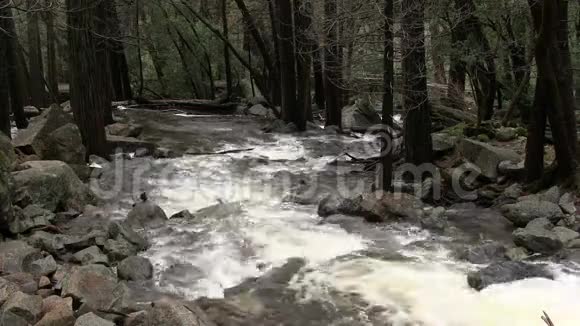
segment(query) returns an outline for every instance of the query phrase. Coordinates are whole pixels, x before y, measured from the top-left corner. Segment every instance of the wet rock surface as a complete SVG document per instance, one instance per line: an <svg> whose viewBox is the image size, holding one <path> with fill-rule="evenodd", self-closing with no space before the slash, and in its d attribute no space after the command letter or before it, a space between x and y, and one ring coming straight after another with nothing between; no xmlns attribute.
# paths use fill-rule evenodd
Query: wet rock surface
<svg viewBox="0 0 580 326"><path fill-rule="evenodd" d="M482 290L491 285L511 282L528 278L542 278L553 279L553 275L549 272L544 267L537 265L520 262L504 262L500 263L496 263L484 268L477 272L471 273L468 276L468 282L471 287L477 290Z"/></svg>

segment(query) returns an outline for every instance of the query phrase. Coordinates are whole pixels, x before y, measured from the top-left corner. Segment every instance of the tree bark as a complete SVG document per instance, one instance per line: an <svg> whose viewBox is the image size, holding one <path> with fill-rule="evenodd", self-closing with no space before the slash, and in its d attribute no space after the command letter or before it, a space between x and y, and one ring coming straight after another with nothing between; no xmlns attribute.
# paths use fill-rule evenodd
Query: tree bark
<svg viewBox="0 0 580 326"><path fill-rule="evenodd" d="M48 88L51 99L53 103L58 103L59 98L58 77L57 63L56 50L56 38L54 22L54 17L53 8L50 7L52 2L49 0L45 0L46 9L45 13L45 17L47 41L47 80Z"/></svg>
<svg viewBox="0 0 580 326"><path fill-rule="evenodd" d="M39 20L40 3L36 0L27 0L27 25L28 43L29 46L28 51L30 75L30 84L32 104L33 105L39 108L46 107L45 79L43 73L42 57L40 33Z"/></svg>
<svg viewBox="0 0 580 326"><path fill-rule="evenodd" d="M325 19L326 25L325 30L327 31L326 40L324 48L324 66L326 114L326 126L337 126L342 130L342 103L343 97L341 89L339 85L342 79L342 68L341 51L338 36L339 31L337 0L324 0L325 12Z"/></svg>
<svg viewBox="0 0 580 326"><path fill-rule="evenodd" d="M0 63L0 132L11 138L11 134L10 103L9 99L10 91L8 73L9 69L7 60L2 60ZM5 32L7 24L6 22L7 12L10 11L7 1L0 1L0 58L7 58L9 50L9 35Z"/></svg>
<svg viewBox="0 0 580 326"><path fill-rule="evenodd" d="M96 26L95 18L96 10L91 0L67 0L68 34L69 45L70 67L71 105L85 145L87 149L87 155L94 154L103 157L107 157L109 150L106 138L104 112L106 107L112 105L100 91L102 87L99 77L102 67L98 66L97 53L97 40L95 40Z"/></svg>
<svg viewBox="0 0 580 326"><path fill-rule="evenodd" d="M232 97L232 91L233 87L232 80L232 73L230 57L229 48L226 41L224 44L224 58L226 79L227 97L228 99ZM227 11L227 0L222 0L221 7L221 15L223 31L223 34L226 40L229 40L229 31ZM235 2L238 3L238 1Z"/></svg>
<svg viewBox="0 0 580 326"><path fill-rule="evenodd" d="M310 53L314 47L313 42L308 35L309 29L312 23L311 18L312 11L309 3L298 0L294 0L294 10L296 29L295 33L296 39L297 94L297 106L296 108L299 112L299 122L305 131L306 127L306 121L313 121L312 112L311 85L312 58Z"/></svg>
<svg viewBox="0 0 580 326"><path fill-rule="evenodd" d="M110 24L107 1L101 1L96 5L95 20L95 26L96 34L94 38L95 40L97 65L102 68L98 70L97 80L99 88L93 91L102 92L103 101L106 103L111 103L113 96L113 90L111 86L112 75L110 59L110 49L109 42ZM103 107L103 114L105 125L109 125L115 122L113 117L112 106L108 105Z"/></svg>
<svg viewBox="0 0 580 326"><path fill-rule="evenodd" d="M403 89L404 106L406 113L404 134L406 162L417 165L431 162L432 156L431 121L430 107L427 88L427 76L425 52L424 19L425 0L402 0L402 28L404 36L402 43L404 90Z"/></svg>
<svg viewBox="0 0 580 326"><path fill-rule="evenodd" d="M393 139L392 134L394 103L394 94L393 90L394 80L394 21L393 17L394 13L394 0L384 0L384 15L385 19L384 28L384 46L383 63L384 67L383 84L383 95L382 118L384 129L384 133L383 137L387 137L383 140L381 158L382 180L382 189L385 191L391 191L393 186L393 160L391 147Z"/></svg>
<svg viewBox="0 0 580 326"><path fill-rule="evenodd" d="M123 41L123 36L121 32L119 19L115 0L106 0L105 2L107 13L108 43L107 42L111 75L112 98L116 101L128 100L133 98L129 73L129 69Z"/></svg>
<svg viewBox="0 0 580 326"><path fill-rule="evenodd" d="M467 39L466 34L462 26L463 22L458 22L460 23L451 30L452 46L450 58L450 65L448 83L447 98L450 105L454 108L462 110L465 109L465 101L464 101L466 81L466 65L463 58L467 54L464 49Z"/></svg>
<svg viewBox="0 0 580 326"><path fill-rule="evenodd" d="M314 77L314 86L315 94L314 98L319 110L324 110L325 106L325 95L324 80L323 55L323 49L317 48L312 50Z"/></svg>

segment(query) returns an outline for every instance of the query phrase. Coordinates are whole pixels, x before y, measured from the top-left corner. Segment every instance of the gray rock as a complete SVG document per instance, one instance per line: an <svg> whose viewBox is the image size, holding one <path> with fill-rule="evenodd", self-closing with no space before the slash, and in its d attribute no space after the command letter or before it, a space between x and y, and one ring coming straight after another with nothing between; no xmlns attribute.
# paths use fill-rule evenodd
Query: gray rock
<svg viewBox="0 0 580 326"><path fill-rule="evenodd" d="M115 136L128 137L139 137L143 130L143 127L139 125L135 125L120 123L114 123L106 127L108 134Z"/></svg>
<svg viewBox="0 0 580 326"><path fill-rule="evenodd" d="M437 155L443 155L453 151L456 148L458 141L457 137L449 135L445 133L433 133L432 136L433 148L433 152Z"/></svg>
<svg viewBox="0 0 580 326"><path fill-rule="evenodd" d="M127 318L126 317L124 326L148 326L148 313L145 311L140 311L138 312L129 314Z"/></svg>
<svg viewBox="0 0 580 326"><path fill-rule="evenodd" d="M498 167L498 171L500 175L502 175L513 178L518 179L522 179L522 178L525 174L525 169L524 162L522 161L518 163L516 163L512 161L503 161L499 163Z"/></svg>
<svg viewBox="0 0 580 326"><path fill-rule="evenodd" d="M92 313L87 313L78 318L75 323L74 326L114 326L116 325L112 322L102 318Z"/></svg>
<svg viewBox="0 0 580 326"><path fill-rule="evenodd" d="M575 196L571 193L566 193L560 198L559 203L560 206L563 211L567 214L571 214L571 215L575 214L577 210L575 204Z"/></svg>
<svg viewBox="0 0 580 326"><path fill-rule="evenodd" d="M37 108L34 106L28 105L30 106L26 106L23 108L25 116L28 118L32 118L41 115L41 111Z"/></svg>
<svg viewBox="0 0 580 326"><path fill-rule="evenodd" d="M561 193L560 189L558 186L554 186L552 187L541 194L540 195L542 199L542 200L551 202L555 204L559 204Z"/></svg>
<svg viewBox="0 0 580 326"><path fill-rule="evenodd" d="M209 218L214 219L220 219L241 214L243 210L241 203L237 202L231 203L221 203L203 208L192 214L194 219L204 220Z"/></svg>
<svg viewBox="0 0 580 326"><path fill-rule="evenodd" d="M134 246L138 251L142 251L148 249L150 246L146 238L145 238L138 233L133 230L127 223L123 222L113 222L109 224L108 229L109 237L113 239L117 239L121 238L125 240Z"/></svg>
<svg viewBox="0 0 580 326"><path fill-rule="evenodd" d="M514 184L505 189L503 193L505 197L512 199L516 199L520 197L522 193L522 187L521 185L516 183L517 184Z"/></svg>
<svg viewBox="0 0 580 326"><path fill-rule="evenodd" d="M496 147L485 143L476 141L468 138L462 139L462 153L464 158L478 166L480 168L483 175L488 178L494 180L498 177L498 166L500 162L507 161L517 162L521 161L521 157L514 151L508 149Z"/></svg>
<svg viewBox="0 0 580 326"><path fill-rule="evenodd" d="M33 246L42 250L49 252L49 253L58 257L59 256L66 252L65 244L69 241L68 237L64 235L56 234L49 233L44 231L36 231L33 235L28 238L28 242Z"/></svg>
<svg viewBox="0 0 580 326"><path fill-rule="evenodd" d="M84 165L86 158L86 150L83 144L80 131L77 125L73 123L69 123L60 127L49 134L44 142L45 146L41 155L39 156L44 160L50 160L61 161L73 165Z"/></svg>
<svg viewBox="0 0 580 326"><path fill-rule="evenodd" d="M20 291L20 287L16 284L3 278L0 278L0 306L2 306L8 299L10 297L15 293Z"/></svg>
<svg viewBox="0 0 580 326"><path fill-rule="evenodd" d="M5 326L30 326L29 322L24 318L13 313L14 312L6 311L8 312L1 313L0 316L0 325Z"/></svg>
<svg viewBox="0 0 580 326"><path fill-rule="evenodd" d="M421 220L421 226L426 229L432 230L441 231L445 230L448 226L448 222L445 215L445 208L441 207L438 207L433 209L429 215Z"/></svg>
<svg viewBox="0 0 580 326"><path fill-rule="evenodd" d="M163 147L160 147L155 149L153 153L153 157L157 159L163 159L174 158L179 157L179 154L171 149Z"/></svg>
<svg viewBox="0 0 580 326"><path fill-rule="evenodd" d="M149 201L142 202L136 203L132 210L128 213L127 221L131 227L145 228L153 228L161 226L165 224L168 219L165 213L162 208L155 204Z"/></svg>
<svg viewBox="0 0 580 326"><path fill-rule="evenodd" d="M141 140L136 138L119 136L107 135L107 141L111 147L116 150L120 150L124 153L133 153L142 148L147 149L151 154L155 150L156 146L153 143Z"/></svg>
<svg viewBox="0 0 580 326"><path fill-rule="evenodd" d="M577 239L580 237L580 233L577 232L569 229L565 227L557 226L552 229L552 230L564 245L565 245L572 241L573 240Z"/></svg>
<svg viewBox="0 0 580 326"><path fill-rule="evenodd" d="M82 250L74 254L71 261L85 265L98 264L102 264L108 266L109 262L107 255L103 254L101 250L97 246L93 246Z"/></svg>
<svg viewBox="0 0 580 326"><path fill-rule="evenodd" d="M500 141L505 142L511 141L517 138L517 129L515 128L507 127L503 127L499 129L498 129L496 133L496 139Z"/></svg>
<svg viewBox="0 0 580 326"><path fill-rule="evenodd" d="M74 210L81 211L84 206L94 202L94 196L87 186L82 183L75 173L66 163L58 161L31 161L21 165L22 170L12 173L15 183L15 188L27 191L35 204L50 211L54 211L58 208L65 210Z"/></svg>
<svg viewBox="0 0 580 326"><path fill-rule="evenodd" d="M37 276L47 276L52 274L57 271L58 266L56 262L53 257L50 255L44 258L34 261L31 265L30 269L30 273Z"/></svg>
<svg viewBox="0 0 580 326"><path fill-rule="evenodd" d="M547 201L523 200L514 204L509 204L502 206L502 213L517 227L524 227L533 220L540 218L546 218L555 223L556 223L565 216L558 205Z"/></svg>
<svg viewBox="0 0 580 326"><path fill-rule="evenodd" d="M513 248L511 248L507 250L505 254L506 258L512 261L522 261L526 259L530 256L528 252L525 248L517 247Z"/></svg>
<svg viewBox="0 0 580 326"><path fill-rule="evenodd" d="M35 294L38 289L38 283L36 278L32 274L24 272L17 272L19 273L14 273L4 276L6 280L15 284L19 287L21 291L27 294Z"/></svg>
<svg viewBox="0 0 580 326"><path fill-rule="evenodd" d="M542 266L519 262L508 261L510 262L495 263L476 272L473 272L468 275L468 284L473 288L479 291L493 284L507 283L528 278L542 278L553 279L553 275Z"/></svg>
<svg viewBox="0 0 580 326"><path fill-rule="evenodd" d="M102 265L88 265L73 269L72 272L65 277L62 283L62 297L71 297L77 302L82 302L86 311L92 311L97 312L101 310L109 311L118 308L126 302L128 294L128 289L123 285L118 283L116 275L108 268Z"/></svg>
<svg viewBox="0 0 580 326"><path fill-rule="evenodd" d="M0 243L0 273L13 273L26 271L30 269L30 265L33 261L43 258L39 250L30 246L26 242L20 241L8 241Z"/></svg>
<svg viewBox="0 0 580 326"><path fill-rule="evenodd" d="M0 135L0 168L3 167L8 171L12 170L16 163L17 157L14 148L10 139L2 133Z"/></svg>
<svg viewBox="0 0 580 326"><path fill-rule="evenodd" d="M42 310L42 298L39 296L28 295L22 292L16 292L10 297L2 307L2 313L10 312L24 319L29 323L34 324L39 318L41 314Z"/></svg>
<svg viewBox="0 0 580 326"><path fill-rule="evenodd" d="M0 133L0 229L7 230L9 221L13 220L14 216L12 201L13 201L15 191L13 181L10 173L13 169L15 167L16 157L12 144L9 138L2 133Z"/></svg>
<svg viewBox="0 0 580 326"><path fill-rule="evenodd" d="M51 307L45 307L45 298L43 301L43 309L44 315L42 318L35 326L73 326L76 320L72 309L72 299L69 305L65 300L64 300L52 305Z"/></svg>
<svg viewBox="0 0 580 326"><path fill-rule="evenodd" d="M550 255L557 252L563 248L563 243L556 233L550 229L551 224L547 219L543 218L544 219L538 219L530 223L524 228L517 229L513 234L514 236L514 243L519 246L523 247L535 253L540 253Z"/></svg>
<svg viewBox="0 0 580 326"><path fill-rule="evenodd" d="M104 246L104 250L108 257L109 261L113 262L120 261L129 257L137 254L138 252L137 248L129 242L123 238L119 238L115 239L108 239Z"/></svg>
<svg viewBox="0 0 580 326"><path fill-rule="evenodd" d="M467 261L474 264L488 264L494 262L504 261L505 259L506 250L505 246L499 243L489 242L466 249L459 252L459 258Z"/></svg>
<svg viewBox="0 0 580 326"><path fill-rule="evenodd" d="M382 122L380 115L375 111L367 97L360 99L358 99L354 105L343 108L342 113L342 125L343 129L358 132L366 132L370 128L376 125L380 125Z"/></svg>
<svg viewBox="0 0 580 326"><path fill-rule="evenodd" d="M164 326L216 326L213 322L212 323L201 309L192 309L192 307L185 307L184 305L174 301L158 301L154 303L152 308L147 312L149 325Z"/></svg>
<svg viewBox="0 0 580 326"><path fill-rule="evenodd" d="M142 281L151 279L153 276L153 267L151 263L147 258L137 256L133 256L127 258L120 262L117 268L117 271L119 279L130 281Z"/></svg>
<svg viewBox="0 0 580 326"><path fill-rule="evenodd" d="M188 210L183 210L171 216L170 219L180 219L191 220L195 218L195 216Z"/></svg>
<svg viewBox="0 0 580 326"><path fill-rule="evenodd" d="M50 279L46 276L41 276L38 283L38 287L41 289L45 289L51 287L52 285L52 283Z"/></svg>
<svg viewBox="0 0 580 326"><path fill-rule="evenodd" d="M15 214L15 218L10 222L9 228L11 233L16 234L23 233L37 227L41 227L51 225L56 215L50 211L36 205L30 205L23 209L20 214Z"/></svg>
<svg viewBox="0 0 580 326"><path fill-rule="evenodd" d="M248 115L258 116L261 117L274 118L273 112L267 108L262 104L256 104L251 107L247 110Z"/></svg>

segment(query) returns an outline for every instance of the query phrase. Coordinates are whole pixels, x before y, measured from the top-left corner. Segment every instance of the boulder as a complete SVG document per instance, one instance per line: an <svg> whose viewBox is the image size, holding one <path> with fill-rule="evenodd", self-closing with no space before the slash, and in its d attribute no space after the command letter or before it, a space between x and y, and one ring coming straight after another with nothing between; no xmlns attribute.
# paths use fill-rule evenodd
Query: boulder
<svg viewBox="0 0 580 326"><path fill-rule="evenodd" d="M564 214L558 205L548 201L528 200L525 200L512 204L503 205L501 209L503 214L517 227L525 227L530 222L536 219L543 218L550 220L554 224L563 218Z"/></svg>
<svg viewBox="0 0 580 326"><path fill-rule="evenodd" d="M94 202L95 198L91 191L80 180L75 173L66 163L58 161L33 161L21 164L22 170L12 173L15 183L16 188L29 193L34 203L43 208L53 212L59 209L81 211L84 206Z"/></svg>
<svg viewBox="0 0 580 326"><path fill-rule="evenodd" d="M58 266L56 262L52 256L48 254L48 256L42 259L37 260L33 262L30 267L30 273L36 276L45 276L52 275L57 270Z"/></svg>
<svg viewBox="0 0 580 326"><path fill-rule="evenodd" d="M4 169L9 171L13 169L17 161L17 157L13 147L12 142L7 136L0 132L0 169L4 168Z"/></svg>
<svg viewBox="0 0 580 326"><path fill-rule="evenodd" d="M42 159L46 159L45 156L51 152L54 153L54 149L50 148L51 137L49 136L56 130L68 124L74 124L72 116L65 113L61 107L57 105L52 105L39 116L34 119L32 119L28 128L20 131L14 140L14 146L26 155L30 155L34 154L38 156ZM65 139L63 141L71 141Z"/></svg>
<svg viewBox="0 0 580 326"><path fill-rule="evenodd" d="M146 311L141 311L133 313L132 313L128 315L124 322L124 326L148 326L148 315Z"/></svg>
<svg viewBox="0 0 580 326"><path fill-rule="evenodd" d="M566 193L560 198L558 203L560 207L564 212L564 213L573 215L577 211L575 203L576 199L574 195L571 193Z"/></svg>
<svg viewBox="0 0 580 326"><path fill-rule="evenodd" d="M104 252L107 254L109 261L114 262L120 261L129 257L137 254L139 250L133 245L124 238L120 237L116 239L108 239L105 243L104 248Z"/></svg>
<svg viewBox="0 0 580 326"><path fill-rule="evenodd" d="M573 230L567 228L565 227L557 226L552 229L552 230L564 245L565 245L569 243L574 240L578 239L580 237L580 233L577 232Z"/></svg>
<svg viewBox="0 0 580 326"><path fill-rule="evenodd" d="M493 180L497 179L498 175L498 166L500 162L507 161L519 162L521 159L519 155L514 151L508 149L496 147L485 143L473 140L468 138L463 138L461 145L461 150L464 157L466 159L479 167L483 176Z"/></svg>
<svg viewBox="0 0 580 326"><path fill-rule="evenodd" d="M499 128L496 132L496 136L495 138L499 141L504 142L508 142L513 140L517 138L518 134L518 132L516 128L506 127L501 127L503 128Z"/></svg>
<svg viewBox="0 0 580 326"><path fill-rule="evenodd" d="M28 105L30 106L25 106L23 109L24 113L27 118L33 118L38 116L41 115L41 111L37 108L34 106L32 106Z"/></svg>
<svg viewBox="0 0 580 326"><path fill-rule="evenodd" d="M499 174L505 176L510 177L516 179L521 179L523 178L525 174L525 170L524 161L518 162L518 163L511 161L501 161L498 166L498 170Z"/></svg>
<svg viewBox="0 0 580 326"><path fill-rule="evenodd" d="M196 217L188 210L184 210L174 214L169 218L172 219L179 219L192 220Z"/></svg>
<svg viewBox="0 0 580 326"><path fill-rule="evenodd" d="M359 100L353 105L343 108L342 113L342 125L343 129L358 132L366 132L370 128L376 125L380 125L382 122L380 115L373 109L367 98Z"/></svg>
<svg viewBox="0 0 580 326"><path fill-rule="evenodd" d="M149 248L150 245L146 238L145 238L138 233L133 230L127 223L121 222L111 222L108 227L108 233L110 238L115 239L123 239L131 244L139 251L143 251Z"/></svg>
<svg viewBox="0 0 580 326"><path fill-rule="evenodd" d="M82 265L101 264L108 266L109 262L107 255L103 254L101 250L96 245L91 247L87 248L75 253L71 259L71 261L82 264Z"/></svg>
<svg viewBox="0 0 580 326"><path fill-rule="evenodd" d="M112 322L108 320L102 318L92 313L87 313L78 318L75 323L74 326L115 326L115 323Z"/></svg>
<svg viewBox="0 0 580 326"><path fill-rule="evenodd" d="M133 256L127 258L120 262L117 268L118 277L122 280L133 281L143 281L151 279L153 276L153 267L151 263L147 258L137 256Z"/></svg>
<svg viewBox="0 0 580 326"><path fill-rule="evenodd" d="M45 146L40 156L44 160L50 160L61 161L73 165L85 165L86 155L86 150L83 144L80 131L77 125L72 123L68 123L50 133L45 141Z"/></svg>
<svg viewBox="0 0 580 326"><path fill-rule="evenodd" d="M67 306L71 308L72 310L73 306L73 302L72 298L62 298L59 296L53 295L43 299L42 306L42 313L45 314L54 309L60 306Z"/></svg>
<svg viewBox="0 0 580 326"><path fill-rule="evenodd" d="M514 243L519 246L523 247L535 253L540 253L550 255L555 253L562 249L564 245L562 241L554 231L552 230L553 226L549 220L545 218L540 218L531 222L524 228L517 229L513 234L514 238Z"/></svg>
<svg viewBox="0 0 580 326"><path fill-rule="evenodd" d="M44 289L52 287L52 283L50 279L46 276L41 276L39 280L38 285L39 289Z"/></svg>
<svg viewBox="0 0 580 326"><path fill-rule="evenodd" d="M60 304L56 305L46 312L42 318L35 326L74 326L76 320L73 313L72 306L65 303ZM44 301L43 303L43 312L44 310ZM95 324L90 326L96 326Z"/></svg>
<svg viewBox="0 0 580 326"><path fill-rule="evenodd" d="M107 135L107 141L110 147L115 151L112 152L117 152L118 149L125 153L133 153L140 149L144 148L151 154L156 148L155 144L132 137L125 137L121 136Z"/></svg>
<svg viewBox="0 0 580 326"><path fill-rule="evenodd" d="M215 219L221 219L232 216L242 214L243 210L241 203L237 202L229 203L224 203L220 202L220 203L200 209L193 214L194 219L204 220L208 218Z"/></svg>
<svg viewBox="0 0 580 326"><path fill-rule="evenodd" d="M515 183L508 187L503 191L504 196L511 199L516 199L520 197L522 193L522 186L519 184Z"/></svg>
<svg viewBox="0 0 580 326"><path fill-rule="evenodd" d="M506 251L505 255L508 260L515 261L522 261L526 259L530 256L528 252L525 248L517 247L513 247L515 248L511 248Z"/></svg>
<svg viewBox="0 0 580 326"><path fill-rule="evenodd" d="M1 306L15 293L20 291L20 287L17 284L7 280L3 278L0 278L0 306Z"/></svg>
<svg viewBox="0 0 580 326"><path fill-rule="evenodd" d="M468 273L468 282L469 286L479 291L491 285L512 282L529 278L542 278L553 279L553 275L548 270L542 266L520 262L509 261L507 262L494 263L476 272Z"/></svg>
<svg viewBox="0 0 580 326"><path fill-rule="evenodd" d="M152 156L157 159L162 159L175 158L180 156L178 153L169 148L163 147L158 147L153 151L153 155Z"/></svg>
<svg viewBox="0 0 580 326"><path fill-rule="evenodd" d="M139 125L135 125L122 123L113 123L115 124L107 125L106 129L109 135L125 137L139 137L143 130L143 127Z"/></svg>
<svg viewBox="0 0 580 326"><path fill-rule="evenodd" d="M14 194L13 181L10 173L15 165L16 157L11 141L8 137L1 133L0 134L0 229L6 230L9 222L13 219L14 215L12 203Z"/></svg>
<svg viewBox="0 0 580 326"><path fill-rule="evenodd" d="M175 301L157 301L153 303L153 307L147 311L148 321L148 325L165 326L216 326L213 322L212 323L200 308L194 309L188 305L187 307L180 303Z"/></svg>
<svg viewBox="0 0 580 326"><path fill-rule="evenodd" d="M74 270L64 278L62 284L62 297L72 297L76 302L83 303L85 311L92 311L97 312L100 310L110 311L120 307L125 303L128 295L128 289L122 284L118 284L116 275L108 268L102 265L88 265L72 269Z"/></svg>
<svg viewBox="0 0 580 326"><path fill-rule="evenodd" d="M67 236L59 234L54 234L43 231L36 231L33 235L28 238L28 243L36 248L43 250L49 253L58 257L63 254L66 250L65 245L69 240Z"/></svg>
<svg viewBox="0 0 580 326"><path fill-rule="evenodd" d="M433 151L434 155L444 155L453 151L456 147L458 142L458 137L454 136L444 133L432 133Z"/></svg>
<svg viewBox="0 0 580 326"><path fill-rule="evenodd" d="M128 213L127 220L128 224L133 227L144 228L155 228L164 225L168 219L165 213L162 208L155 204L149 201L141 201L143 202L136 203L132 210Z"/></svg>
<svg viewBox="0 0 580 326"><path fill-rule="evenodd" d="M47 226L52 224L52 222L55 218L55 214L48 210L36 205L28 205L25 209L21 210L18 214L14 214L14 218L9 222L9 229L11 233L16 234L23 233L30 230L34 228Z"/></svg>
<svg viewBox="0 0 580 326"><path fill-rule="evenodd" d="M6 280L15 284L19 287L21 291L27 294L35 294L38 289L38 284L37 279L32 274L24 272L18 272L3 276Z"/></svg>
<svg viewBox="0 0 580 326"><path fill-rule="evenodd" d="M20 241L9 241L0 243L0 273L15 273L29 270L31 263L42 258L42 256L39 250L30 246L26 242Z"/></svg>
<svg viewBox="0 0 580 326"><path fill-rule="evenodd" d="M26 320L28 323L33 324L38 320L41 314L42 310L42 298L39 296L29 295L22 292L16 292L10 297L2 307L2 313L12 313Z"/></svg>
<svg viewBox="0 0 580 326"><path fill-rule="evenodd" d="M270 118L274 118L273 112L262 104L258 103L250 107L247 112L248 115L263 117Z"/></svg>
<svg viewBox="0 0 580 326"><path fill-rule="evenodd" d="M458 258L462 259L474 264L488 264L494 262L505 261L506 250L505 246L499 243L493 242L489 242L465 249L460 251L458 255Z"/></svg>

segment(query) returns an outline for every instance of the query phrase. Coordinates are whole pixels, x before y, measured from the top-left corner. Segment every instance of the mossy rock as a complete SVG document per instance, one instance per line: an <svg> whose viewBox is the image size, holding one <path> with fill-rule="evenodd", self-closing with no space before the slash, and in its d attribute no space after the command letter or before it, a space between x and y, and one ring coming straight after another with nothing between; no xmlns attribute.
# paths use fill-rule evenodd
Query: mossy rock
<svg viewBox="0 0 580 326"><path fill-rule="evenodd" d="M465 123L460 123L456 125L443 130L442 129L441 133L449 134L447 135L461 138L464 136L464 131L467 126Z"/></svg>
<svg viewBox="0 0 580 326"><path fill-rule="evenodd" d="M487 143L488 141L489 143L490 139L486 134L481 134L476 137L478 141Z"/></svg>

